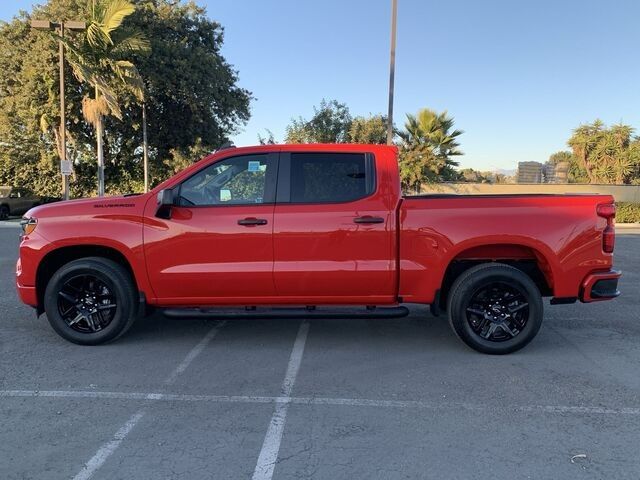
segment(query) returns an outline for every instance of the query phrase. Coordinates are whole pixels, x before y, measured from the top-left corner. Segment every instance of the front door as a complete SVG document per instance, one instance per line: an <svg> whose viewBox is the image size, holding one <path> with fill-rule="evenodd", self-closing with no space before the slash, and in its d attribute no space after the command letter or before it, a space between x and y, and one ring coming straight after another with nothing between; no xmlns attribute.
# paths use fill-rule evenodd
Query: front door
<svg viewBox="0 0 640 480"><path fill-rule="evenodd" d="M278 165L278 153L228 157L203 168L174 189L176 204L171 210L171 219L154 218L155 205L148 206L144 234L145 252L148 274L154 292L160 303L166 305L195 304L241 304L262 297L272 297L275 293L273 278L273 240L272 236L275 190Z"/></svg>

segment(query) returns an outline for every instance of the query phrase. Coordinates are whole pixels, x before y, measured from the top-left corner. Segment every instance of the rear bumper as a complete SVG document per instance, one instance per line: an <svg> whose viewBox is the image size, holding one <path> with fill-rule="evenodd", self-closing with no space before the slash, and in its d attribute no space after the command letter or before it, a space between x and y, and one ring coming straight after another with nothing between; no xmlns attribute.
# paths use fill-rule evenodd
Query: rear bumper
<svg viewBox="0 0 640 480"><path fill-rule="evenodd" d="M598 272L590 274L584 279L581 286L580 295L581 302L586 303L608 300L615 298L621 294L617 287L621 272L616 270L611 270L606 272Z"/></svg>

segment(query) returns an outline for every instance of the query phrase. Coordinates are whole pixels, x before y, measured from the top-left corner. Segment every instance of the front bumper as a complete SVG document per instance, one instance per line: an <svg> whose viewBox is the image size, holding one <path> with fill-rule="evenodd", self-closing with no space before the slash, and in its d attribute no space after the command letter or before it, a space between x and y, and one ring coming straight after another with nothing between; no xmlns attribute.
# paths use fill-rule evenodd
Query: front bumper
<svg viewBox="0 0 640 480"><path fill-rule="evenodd" d="M37 308L38 300L37 301L36 286L27 286L22 283L24 277L23 272L21 259L19 258L16 264L16 286L19 297L23 303Z"/></svg>
<svg viewBox="0 0 640 480"><path fill-rule="evenodd" d="M618 297L621 293L618 289L618 280L621 276L621 272L616 270L612 270L605 272L598 272L590 274L583 280L580 291L580 298L581 302L586 303L608 300Z"/></svg>

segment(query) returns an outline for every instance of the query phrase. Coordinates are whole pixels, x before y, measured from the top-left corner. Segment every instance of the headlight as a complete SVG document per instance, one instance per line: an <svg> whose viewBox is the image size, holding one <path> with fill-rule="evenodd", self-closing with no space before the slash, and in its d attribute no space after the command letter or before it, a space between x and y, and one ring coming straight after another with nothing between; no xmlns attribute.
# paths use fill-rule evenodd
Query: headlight
<svg viewBox="0 0 640 480"><path fill-rule="evenodd" d="M23 235L29 235L36 229L37 223L37 219L35 218L23 218L20 223L22 229Z"/></svg>

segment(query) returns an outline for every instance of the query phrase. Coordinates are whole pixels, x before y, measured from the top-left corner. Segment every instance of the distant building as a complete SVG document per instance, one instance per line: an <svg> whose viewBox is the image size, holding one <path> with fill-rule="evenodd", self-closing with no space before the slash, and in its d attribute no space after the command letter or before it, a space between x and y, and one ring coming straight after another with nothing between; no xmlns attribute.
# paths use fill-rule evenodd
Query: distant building
<svg viewBox="0 0 640 480"><path fill-rule="evenodd" d="M526 162L518 162L518 168L516 174L516 183L543 183L543 164L537 162L531 161Z"/></svg>
<svg viewBox="0 0 640 480"><path fill-rule="evenodd" d="M544 176L544 183L550 183L559 184L568 183L569 162L559 162L555 164L546 163L543 170Z"/></svg>
<svg viewBox="0 0 640 480"><path fill-rule="evenodd" d="M556 164L547 163L543 164L539 162L527 161L529 162L519 162L516 174L516 183L528 184L545 183L568 183L568 178L569 162L560 162Z"/></svg>

